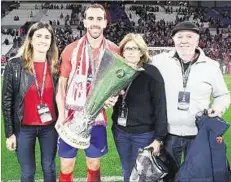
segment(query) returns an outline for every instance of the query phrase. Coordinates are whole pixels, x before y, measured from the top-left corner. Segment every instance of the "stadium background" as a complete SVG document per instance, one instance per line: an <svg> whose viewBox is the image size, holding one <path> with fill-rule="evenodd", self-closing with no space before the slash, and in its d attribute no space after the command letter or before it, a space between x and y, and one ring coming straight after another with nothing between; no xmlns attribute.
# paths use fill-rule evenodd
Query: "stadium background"
<svg viewBox="0 0 231 182"><path fill-rule="evenodd" d="M173 43L170 36L172 27L178 22L186 20L194 22L201 28L200 38L200 47L203 48L206 54L220 63L220 66L229 89L231 92L231 1L130 1L98 1L105 7L108 21L108 27L105 31L105 36L109 39L117 43L129 32L134 32L142 34L149 46L151 56L172 49ZM5 65L10 57L14 56L25 39L25 35L31 24L38 21L49 21L55 31L59 52L61 52L66 45L84 35L83 18L83 11L90 1L63 1L59 0L53 1L13 1L5 0L1 2L1 74L3 74ZM7 151L5 147L5 142L3 120L2 116L1 133L1 178L3 181L10 180L17 180L20 178L18 165L15 153ZM102 175L113 177L109 180L121 180L121 169L119 159L114 144L110 129L111 125L111 120L109 120L108 131L109 152L102 160ZM81 151L76 164L75 177L85 177L85 173L86 169L84 155ZM229 129L225 136L227 147L227 156L231 162L231 129ZM36 146L36 154L37 164L36 179L42 179L42 174L40 164L39 147ZM230 107L223 117L231 124L231 108ZM59 160L57 156L57 171L59 171ZM108 118L110 118L111 110L107 110Z"/></svg>

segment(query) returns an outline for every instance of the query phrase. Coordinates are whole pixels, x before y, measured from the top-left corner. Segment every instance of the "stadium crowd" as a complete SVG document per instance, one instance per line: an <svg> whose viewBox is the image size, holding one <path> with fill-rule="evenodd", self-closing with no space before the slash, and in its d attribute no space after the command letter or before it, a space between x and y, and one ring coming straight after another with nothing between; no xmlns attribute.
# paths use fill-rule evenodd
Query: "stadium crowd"
<svg viewBox="0 0 231 182"><path fill-rule="evenodd" d="M84 149L86 158L86 173L88 182L101 181L101 168L100 159L108 153L107 136L107 119L106 109L112 108L112 133L121 164L124 181L132 181L138 179L142 181L163 179L164 182L177 181L188 178L207 181L217 178L214 182L223 181L229 181L231 173L223 135L230 125L221 118L230 105L230 94L222 74L231 73L231 38L230 27L220 16L222 16L231 22L228 11L219 15L217 19L212 16L208 17L208 10L191 7L184 3L179 6L170 6L170 0L166 6L133 5L125 6L122 2L105 4L92 3L87 6L75 4L53 4L49 3L32 5L34 9L39 9L38 13L28 10L31 21L25 21L16 28L3 27L2 33L2 45L5 49L2 55L3 95L2 100L6 144L6 148L10 151L16 151L18 161L21 171L21 181L35 181L36 164L35 149L37 137L40 145L41 165L44 181L52 182L57 180L56 159L56 151L60 159L59 182L74 181L76 158L79 149ZM163 168L159 169L159 164L147 163L146 150L149 154L149 158L154 159L159 156ZM92 99L93 103L102 102L94 107L96 112L91 115L92 108L87 108ZM121 60L120 56L124 57L123 64L118 64L117 59ZM56 9L71 9L65 12ZM23 18L18 11L18 20ZM222 150L216 151L217 146L221 146ZM105 80L109 80L108 84L101 84ZM57 12L53 20L51 14ZM129 76L131 67L135 68ZM116 69L116 75L110 72ZM164 155L160 149L165 148ZM49 17L42 22L44 16ZM125 89L124 83L129 83ZM55 9L48 13L48 9ZM198 172L198 168L205 169ZM207 23L206 18L212 21ZM13 58L6 63L9 57ZM123 70L128 70L125 75ZM197 155L202 150L202 155ZM106 92L101 93L107 87Z"/></svg>
<svg viewBox="0 0 231 182"><path fill-rule="evenodd" d="M165 6L165 13L168 14L177 13L175 21L169 21L165 19L157 20L155 13L160 11L159 6L155 5L152 6L148 5L139 6L133 5L130 6L130 10L135 12L139 17L137 25L131 18L131 13L126 16L122 15L117 22L109 24L109 25L105 30L105 37L118 44L126 34L132 32L142 34L149 47L173 47L173 41L171 37L171 29L178 23L184 21L188 21L191 16L193 20L201 29L200 36L200 41L199 46L204 49L206 54L213 59L219 61L221 65L228 65L231 60L230 50L231 44L231 26L224 28L219 28L224 26L220 18L208 17L207 18L209 22L209 27L205 27L204 24L206 12L205 8L197 7L188 7L188 4L178 2L177 7L172 6L167 3L162 2ZM82 36L85 30L84 29L83 20L85 7L78 4L60 4L54 5L50 3L39 4L35 4L35 9L71 9L72 13L64 16L62 12L60 14L60 20L65 19L65 27L59 26L60 25L59 21L49 21L55 30L56 39L60 54L66 45ZM11 29L3 29L2 34L12 35L13 37L14 48L20 46L22 40L21 36L18 36L18 31ZM224 11L221 15L227 18L230 18L228 11ZM216 27L216 34L211 34L210 27ZM7 44L9 40L4 40L2 44ZM125 10L124 4L120 4L121 8ZM126 23L129 16L130 18L130 22ZM74 27L76 27L76 31L73 31ZM108 8L111 5L107 5Z"/></svg>

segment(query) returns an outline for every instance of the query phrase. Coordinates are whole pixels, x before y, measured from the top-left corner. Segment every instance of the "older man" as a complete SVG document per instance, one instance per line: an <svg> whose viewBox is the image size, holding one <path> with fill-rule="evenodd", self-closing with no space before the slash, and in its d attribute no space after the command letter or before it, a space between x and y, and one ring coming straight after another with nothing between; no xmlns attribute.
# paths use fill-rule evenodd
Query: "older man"
<svg viewBox="0 0 231 182"><path fill-rule="evenodd" d="M160 70L165 82L167 104L168 124L168 137L166 141L166 148L177 164L177 169L180 167L182 154L186 155L191 144L198 132L195 122L195 115L207 108L210 117L221 116L229 106L230 102L230 95L219 67L219 64L205 55L203 51L198 47L199 39L199 28L194 24L190 22L181 22L174 27L172 34L175 47L174 51L157 55L153 57L152 63ZM212 103L210 97L210 96L214 97Z"/></svg>

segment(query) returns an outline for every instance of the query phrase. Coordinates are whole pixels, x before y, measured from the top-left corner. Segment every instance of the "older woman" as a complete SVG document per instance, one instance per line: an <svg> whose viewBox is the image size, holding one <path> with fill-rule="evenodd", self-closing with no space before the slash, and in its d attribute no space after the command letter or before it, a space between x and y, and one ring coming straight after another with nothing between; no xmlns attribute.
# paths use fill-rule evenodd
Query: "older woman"
<svg viewBox="0 0 231 182"><path fill-rule="evenodd" d="M50 25L46 23L39 22L32 25L28 32L24 43L20 49L17 56L11 59L6 66L3 81L3 92L2 96L4 120L5 124L6 146L10 151L16 150L17 156L21 169L21 181L23 182L34 181L36 167L35 162L35 147L36 139L37 137L40 145L41 159L41 163L45 182L55 182L56 180L55 158L57 145L57 134L54 126L56 119L54 97L55 93L56 77L58 69L58 52L53 31Z"/></svg>
<svg viewBox="0 0 231 182"><path fill-rule="evenodd" d="M145 70L138 75L128 86L122 93L113 109L113 116L112 114L113 123L112 130L116 146L121 160L124 177L124 181L128 181L138 153L138 148L153 147L153 151L154 155L159 155L160 150L160 146L167 133L167 124L166 103L164 83L163 79L157 68L146 63L149 61L148 48L142 37L137 34L127 34L120 43L120 47L121 53L128 63L144 68Z"/></svg>

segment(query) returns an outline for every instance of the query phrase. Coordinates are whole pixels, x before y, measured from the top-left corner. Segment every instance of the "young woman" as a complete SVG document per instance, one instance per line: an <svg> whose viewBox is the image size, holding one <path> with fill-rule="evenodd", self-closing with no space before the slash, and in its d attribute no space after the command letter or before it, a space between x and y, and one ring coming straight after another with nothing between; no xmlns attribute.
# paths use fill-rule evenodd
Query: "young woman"
<svg viewBox="0 0 231 182"><path fill-rule="evenodd" d="M58 71L58 50L56 44L55 37L52 28L48 23L39 22L32 25L28 32L24 43L20 49L16 57L12 58L8 63L5 69L3 83L3 92L2 96L4 121L5 125L6 147L11 151L16 151L19 164L21 168L21 181L23 182L34 181L36 168L35 157L35 149L36 139L37 137L40 145L41 163L45 182L55 182L56 180L55 158L56 154L57 138L57 134L54 125L57 118L56 114L55 95L56 76Z"/></svg>
<svg viewBox="0 0 231 182"><path fill-rule="evenodd" d="M153 151L154 155L158 155L160 151L160 146L167 133L167 124L166 103L164 83L163 79L157 68L151 65L147 64L149 57L148 52L148 48L142 37L137 34L127 34L120 43L121 54L129 64L133 64L144 68L145 70L139 74L127 88L125 89L123 94L119 97L118 101L113 109L113 116L112 114L113 123L112 130L116 146L121 160L124 177L124 181L128 181L138 153L138 148L143 148L148 146L153 147Z"/></svg>

